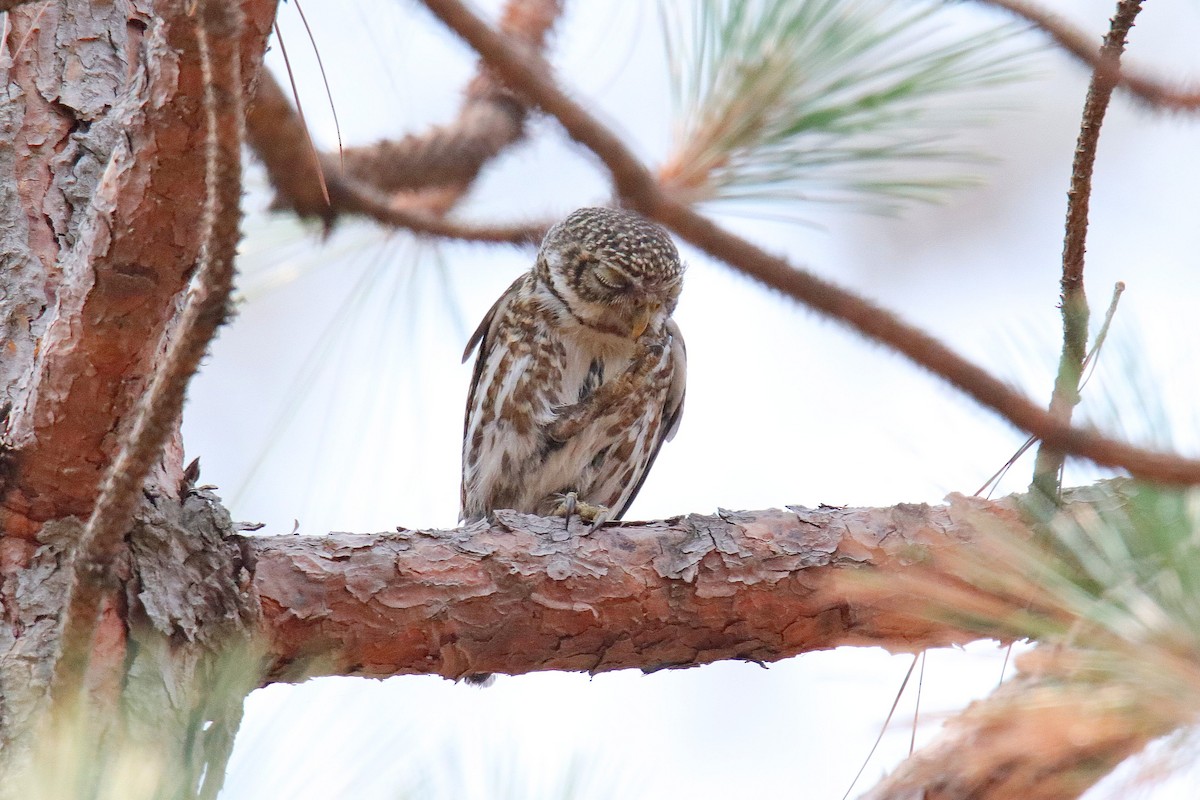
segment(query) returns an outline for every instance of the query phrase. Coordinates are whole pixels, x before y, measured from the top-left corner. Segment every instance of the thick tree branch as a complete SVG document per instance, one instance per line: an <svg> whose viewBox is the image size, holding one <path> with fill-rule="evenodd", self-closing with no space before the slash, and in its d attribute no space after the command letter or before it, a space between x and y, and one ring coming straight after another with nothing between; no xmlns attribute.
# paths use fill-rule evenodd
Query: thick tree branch
<svg viewBox="0 0 1200 800"><path fill-rule="evenodd" d="M501 511L493 524L479 523L455 530L246 538L240 543L259 605L269 681L295 681L318 675L438 674L452 679L483 672L660 670L733 659L763 663L848 644L909 651L988 638L1011 639L1039 631L1074 630L1076 622L1029 574L1003 578L1012 560L997 556L1034 535L1019 496L993 502L954 495L946 506L906 505L874 509L828 508L731 512L609 525L588 536L586 525ZM873 798L1073 798L1151 740L1189 722L1194 710L1174 684L1116 670L1105 654L1094 657L1049 644L1020 660L1020 676L949 723L937 741L868 794ZM1128 500L1127 484L1117 481L1068 493L1064 513L1082 519L1109 512ZM1177 657L1191 667L1192 655L1185 651ZM1002 574L982 580L980 570Z"/></svg>
<svg viewBox="0 0 1200 800"><path fill-rule="evenodd" d="M1124 50L1127 36L1141 7L1141 0L1121 0L1100 51L1100 61L1107 66L1094 72L1088 89L1071 172L1065 228L1061 285L1061 312L1063 324L1063 346L1049 409L1050 415L1069 425L1074 407L1080 402L1079 387L1087 351L1089 312L1084 283L1084 268L1092 179L1101 128L1117 79L1121 54ZM1038 449L1031 486L1049 498L1057 495L1065 453L1044 443Z"/></svg>
<svg viewBox="0 0 1200 800"><path fill-rule="evenodd" d="M1118 86L1152 107L1165 110L1191 112L1200 109L1200 93L1194 89L1170 86L1164 81L1149 75L1132 71L1127 67L1106 59L1097 49L1091 36L1041 7L1021 0L980 0L980 2L1003 9L1031 23L1051 37L1053 41L1084 64L1116 81Z"/></svg>
<svg viewBox="0 0 1200 800"><path fill-rule="evenodd" d="M243 19L239 6L219 0L201 0L191 21L203 79L203 108L205 112L205 199L200 220L200 250L196 273L180 316L163 347L164 354L135 409L128 429L122 434L119 452L109 467L95 505L81 535L64 612L63 644L53 683L54 699L72 710L87 667L97 616L104 598L116 591L115 566L134 512L142 497L142 486L168 438L177 429L187 387L218 328L227 318L234 277L234 260L239 236L243 123L243 85L239 47Z"/></svg>
<svg viewBox="0 0 1200 800"><path fill-rule="evenodd" d="M1165 453L1151 451L1060 422L1023 395L924 332L869 301L801 269L718 226L689 207L664 193L646 168L616 135L565 93L554 83L549 65L518 50L457 0L425 0L426 6L479 53L494 72L560 122L567 134L596 154L609 169L620 202L665 225L687 241L734 268L889 347L953 385L1015 425L1059 449L1109 467L1124 468L1140 478L1178 484L1200 484L1200 462Z"/></svg>
<svg viewBox="0 0 1200 800"><path fill-rule="evenodd" d="M842 645L877 645L906 652L1002 635L1004 631L966 628L928 618L927 605L915 606L904 591L851 594L838 579L866 567L885 575L908 569L924 548L966 547L982 528L1026 536L1014 504L957 498L948 506L905 505L880 509L791 509L689 516L656 522L610 525L587 537L576 519L568 536L562 518L542 518L501 511L494 526L481 523L450 531L399 530L396 534L247 537L271 660L272 680L297 680L316 675L438 674L451 679L482 672L521 673L549 669L597 672L627 668L651 670L731 659L767 662Z"/></svg>
<svg viewBox="0 0 1200 800"><path fill-rule="evenodd" d="M8 426L11 465L3 499L7 532L32 536L42 520L91 513L105 468L115 456L122 424L148 383L164 333L178 312L178 300L196 264L201 242L195 210L203 205L205 131L202 75L185 3L166 4L154 19L122 4L94 6L90 16L61 16L57 5L49 6L8 74L13 85L0 113L15 119L13 171L3 182L16 187L16 227L4 230L14 246L1 257L16 259L32 301L41 293L36 315L6 318L14 352L29 356L20 375L5 375L0 391L14 402ZM241 44L243 78L249 83L257 73L275 3L264 0L243 0L247 20ZM10 15L18 41L32 27L32 6ZM114 69L79 74L80 53Z"/></svg>

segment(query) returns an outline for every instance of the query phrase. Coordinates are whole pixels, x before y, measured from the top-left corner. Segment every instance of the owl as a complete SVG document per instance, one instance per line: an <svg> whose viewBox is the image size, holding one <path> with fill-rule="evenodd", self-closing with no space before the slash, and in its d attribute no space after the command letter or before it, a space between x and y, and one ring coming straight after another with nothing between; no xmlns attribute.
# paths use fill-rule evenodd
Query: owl
<svg viewBox="0 0 1200 800"><path fill-rule="evenodd" d="M679 425L685 395L686 359L683 339L672 315L682 287L683 267L676 248L665 230L632 213L608 208L578 209L546 234L531 270L518 278L495 302L467 344L463 362L478 348L465 414L460 519L477 520L500 508L544 515L578 513L597 522L621 518L638 493L664 441L672 439Z"/></svg>

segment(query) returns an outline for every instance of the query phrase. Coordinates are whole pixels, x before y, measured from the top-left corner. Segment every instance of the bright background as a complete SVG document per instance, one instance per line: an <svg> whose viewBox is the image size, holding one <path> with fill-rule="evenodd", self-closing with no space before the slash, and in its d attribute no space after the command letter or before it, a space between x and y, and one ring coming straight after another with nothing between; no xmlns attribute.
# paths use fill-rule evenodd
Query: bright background
<svg viewBox="0 0 1200 800"><path fill-rule="evenodd" d="M250 697L222 798L646 798L841 797L869 750L912 658L859 648L807 655L763 668L733 662L671 672L505 676L484 691L429 677L319 680L261 690ZM217 484L237 519L266 523L264 533L390 530L396 526L454 527L456 520L462 407L471 371L459 362L466 337L494 299L531 261L531 252L466 244L431 245L366 223L344 222L328 240L286 218L266 215L266 180L255 170L243 251L240 314L222 334L192 390L184 420L188 455L203 458L203 482ZM689 273L677 317L689 347L689 401L680 434L663 451L630 518L800 504L872 505L940 501L948 491L972 493L1017 449L1025 436L908 363L684 247ZM1034 79L1005 92L991 126L971 135L975 148L995 160L978 171L983 185L887 219L816 207L803 209L810 226L722 216L722 222L840 283L878 300L1043 401L1048 400L1059 346L1058 282L1065 194L1087 74L1064 57L1048 52L1032 62ZM1086 279L1097 325L1117 279L1129 286L1082 413L1112 430L1143 439L1168 428L1180 448L1197 453L1195 418L1200 176L1195 123L1143 110L1118 96L1103 130L1093 198ZM327 71L346 144L366 143L453 119L475 59L416 4L371 0L347 5L310 0L304 5ZM656 5L638 0L569 4L550 55L564 84L596 108L650 164L667 154L672 124ZM543 218L605 200L607 183L591 157L571 145L552 122L536 120L529 141L490 166L462 214L479 219ZM1000 677L1004 651L983 642L964 651L934 651L926 664L918 742L933 734L946 713L991 690ZM1200 4L1166 0L1148 5L1132 35L1132 61L1174 78L1200 74ZM322 148L336 149L336 136L305 33L291 3L280 6L280 22L310 125ZM866 790L908 751L913 704L911 689L856 791ZM1052 7L1101 36L1113 3L1077 0ZM1031 458L1016 465L1000 492L1021 490L1030 478ZM1155 798L1194 796L1181 780L1154 790ZM1092 797L1129 797L1129 786L1111 781ZM1089 482L1098 472L1072 467L1066 483ZM1001 18L963 7L955 19ZM282 76L277 46L267 61ZM494 18L501 2L479 4Z"/></svg>

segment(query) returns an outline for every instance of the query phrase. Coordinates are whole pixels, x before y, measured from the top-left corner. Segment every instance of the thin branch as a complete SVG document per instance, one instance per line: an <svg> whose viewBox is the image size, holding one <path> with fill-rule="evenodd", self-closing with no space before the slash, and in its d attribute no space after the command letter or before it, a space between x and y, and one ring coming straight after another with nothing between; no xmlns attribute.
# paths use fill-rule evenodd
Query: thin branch
<svg viewBox="0 0 1200 800"><path fill-rule="evenodd" d="M1092 431L1062 423L1012 388L930 336L869 301L801 269L716 225L684 204L663 193L650 172L615 134L555 85L549 65L515 48L457 0L425 0L427 7L480 54L495 73L560 122L569 136L592 151L608 167L620 202L657 221L697 247L734 268L847 325L909 358L1024 430L1063 450L1089 459L1101 465L1125 469L1142 478L1177 484L1200 484L1200 462L1132 446Z"/></svg>
<svg viewBox="0 0 1200 800"><path fill-rule="evenodd" d="M467 241L536 245L549 227L548 223L517 223L506 225L481 225L457 222L422 209L401 206L394 198L385 197L373 188L341 174L334 159L321 155L329 197L328 204L321 190L320 171L299 116L279 84L268 71L260 75L256 96L247 114L247 137L251 147L266 166L271 182L283 202L302 216L319 216L329 225L338 213L358 214L392 227L404 228L416 234Z"/></svg>
<svg viewBox="0 0 1200 800"><path fill-rule="evenodd" d="M178 322L165 347L165 352L134 412L133 422L122 437L118 454L108 469L95 506L77 544L73 578L65 605L61 655L56 665L51 694L57 704L72 708L86 670L96 621L102 601L115 585L114 564L141 496L143 483L177 424L187 386L217 329L228 316L240 216L241 173L240 151L243 134L241 59L238 50L242 18L239 5L207 0L193 17L204 84L203 104L207 125L205 157L205 204L200 218L201 238L197 269Z"/></svg>
<svg viewBox="0 0 1200 800"><path fill-rule="evenodd" d="M444 221L443 215L461 199L487 163L524 137L527 106L483 70L469 85L466 99L455 122L395 141L388 140L369 146L340 150L337 158L316 153L303 120L269 73L264 73L247 121L249 144L267 167L269 178L277 193L276 204L304 216L318 216L328 225L341 213L361 214L388 226L405 228L417 234L464 240L528 245L538 243L549 224L474 225ZM532 52L540 52L563 9L562 0L509 0L500 20L501 30Z"/></svg>
<svg viewBox="0 0 1200 800"><path fill-rule="evenodd" d="M1034 4L1017 0L978 0L983 3L1003 9L1029 22L1050 36L1052 40L1070 54L1094 70L1117 80L1117 86L1153 107L1164 110L1189 112L1200 110L1200 93L1194 89L1172 86L1160 79L1139 72L1131 72L1129 68L1106 60L1097 49L1091 37L1061 18Z"/></svg>
<svg viewBox="0 0 1200 800"><path fill-rule="evenodd" d="M469 84L464 103L456 119L448 125L435 127L423 134L383 141L367 147L351 148L345 151L346 174L360 183L385 193L434 187L446 187L454 190L455 200L475 181L483 167L506 149L523 139L528 106L483 69ZM517 45L535 54L543 51L552 27L562 14L563 0L508 0L500 17L499 30Z"/></svg>
<svg viewBox="0 0 1200 800"><path fill-rule="evenodd" d="M1063 344L1059 367L1049 408L1050 415L1065 423L1070 423L1074 408L1080 401L1079 387L1087 351L1088 326L1090 315L1084 284L1084 266L1092 180L1101 127L1116 83L1120 59L1125 47L1127 37L1141 8L1141 0L1121 0L1100 50L1100 61L1110 68L1094 71L1087 94L1077 144L1074 155L1068 196L1061 284L1061 311L1063 323ZM1031 486L1048 497L1058 496L1065 453L1044 443L1038 448Z"/></svg>

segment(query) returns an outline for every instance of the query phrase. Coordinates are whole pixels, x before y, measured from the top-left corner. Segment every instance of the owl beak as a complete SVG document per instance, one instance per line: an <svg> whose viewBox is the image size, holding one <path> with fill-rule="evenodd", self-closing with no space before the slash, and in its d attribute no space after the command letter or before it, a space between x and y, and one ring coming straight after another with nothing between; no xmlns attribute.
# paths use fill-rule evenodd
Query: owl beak
<svg viewBox="0 0 1200 800"><path fill-rule="evenodd" d="M633 339L640 338L647 328L651 320L663 307L657 302L643 308L635 319L631 332Z"/></svg>

